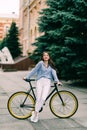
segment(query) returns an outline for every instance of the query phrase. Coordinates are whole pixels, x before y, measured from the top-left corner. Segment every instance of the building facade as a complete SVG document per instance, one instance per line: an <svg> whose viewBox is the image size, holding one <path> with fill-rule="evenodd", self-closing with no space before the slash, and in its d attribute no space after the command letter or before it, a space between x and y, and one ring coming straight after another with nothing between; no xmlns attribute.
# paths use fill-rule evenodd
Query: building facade
<svg viewBox="0 0 87 130"><path fill-rule="evenodd" d="M11 15L5 14L0 14L0 41L3 40L3 39L6 35L8 32L8 31L10 28L12 21L15 21L17 26L19 26L19 19L18 15L14 14L9 14Z"/></svg>
<svg viewBox="0 0 87 130"><path fill-rule="evenodd" d="M20 37L20 41L23 47L23 53L24 57L26 55L28 55L28 53L32 53L32 52L35 48L36 47L32 46L32 43L34 43L36 38L41 35L38 29L38 25L37 23L39 15L39 13L41 10L42 9L46 7L46 0L20 0L20 4L19 15L20 19L19 17L19 23Z"/></svg>

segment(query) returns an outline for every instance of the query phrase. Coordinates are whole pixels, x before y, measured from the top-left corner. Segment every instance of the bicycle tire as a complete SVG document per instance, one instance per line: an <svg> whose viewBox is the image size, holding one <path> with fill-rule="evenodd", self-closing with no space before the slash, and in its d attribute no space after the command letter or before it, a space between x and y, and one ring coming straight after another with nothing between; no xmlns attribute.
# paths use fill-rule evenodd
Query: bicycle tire
<svg viewBox="0 0 87 130"><path fill-rule="evenodd" d="M57 117L62 118L68 118L74 115L76 112L78 108L78 101L76 96L72 93L68 91L62 90L64 91L59 91L60 94L63 100L64 104L64 106L62 103L60 98L59 97L57 91L51 98L49 104L51 112Z"/></svg>
<svg viewBox="0 0 87 130"><path fill-rule="evenodd" d="M9 101L8 99L7 107L10 114L14 117L18 119L26 119L31 116L31 111L35 110L34 109L35 101L33 97L29 94L28 93L28 97L27 97L27 93L22 91L18 91L20 92L17 92L10 96ZM27 98L25 103L24 105L21 105L26 97ZM30 104L30 108L29 106Z"/></svg>

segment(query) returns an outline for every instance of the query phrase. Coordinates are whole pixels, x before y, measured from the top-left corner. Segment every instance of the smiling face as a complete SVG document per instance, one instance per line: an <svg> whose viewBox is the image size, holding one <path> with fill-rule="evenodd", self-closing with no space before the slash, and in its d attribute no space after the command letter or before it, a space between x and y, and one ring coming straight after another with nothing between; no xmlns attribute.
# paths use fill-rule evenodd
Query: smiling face
<svg viewBox="0 0 87 130"><path fill-rule="evenodd" d="M44 52L43 55L42 59L45 61L48 61L50 58L49 54L46 52Z"/></svg>

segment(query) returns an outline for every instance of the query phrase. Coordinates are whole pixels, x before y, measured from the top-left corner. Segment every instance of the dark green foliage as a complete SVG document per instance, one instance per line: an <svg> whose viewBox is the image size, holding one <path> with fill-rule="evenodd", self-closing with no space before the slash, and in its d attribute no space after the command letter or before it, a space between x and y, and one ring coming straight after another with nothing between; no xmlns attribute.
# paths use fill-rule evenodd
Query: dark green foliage
<svg viewBox="0 0 87 130"><path fill-rule="evenodd" d="M31 57L35 59L37 61L43 51L49 51L50 54L52 58L55 63L58 70L59 70L59 76L60 74L61 78L68 79L77 79L86 80L87 78L87 35L87 1L85 0L47 0L47 2L48 8L44 9L40 12L41 16L38 21L39 29L40 32L44 33L44 34L36 39L37 41L37 42L33 44L38 47L36 49L33 53Z"/></svg>
<svg viewBox="0 0 87 130"><path fill-rule="evenodd" d="M18 31L18 27L17 27L15 22L12 22L10 29L8 33L4 39L3 40L1 46L2 44L1 49L5 46L7 46L11 53L13 58L15 58L19 56L22 52L21 51L21 46L20 45L18 35L19 37Z"/></svg>
<svg viewBox="0 0 87 130"><path fill-rule="evenodd" d="M3 39L0 43L0 50L5 47L6 43L7 37L3 38Z"/></svg>
<svg viewBox="0 0 87 130"><path fill-rule="evenodd" d="M15 22L13 22L9 31L9 33L7 41L7 46L9 49L13 57L14 58L15 58L21 54L21 50L18 36L19 35L18 32L18 27L17 27Z"/></svg>

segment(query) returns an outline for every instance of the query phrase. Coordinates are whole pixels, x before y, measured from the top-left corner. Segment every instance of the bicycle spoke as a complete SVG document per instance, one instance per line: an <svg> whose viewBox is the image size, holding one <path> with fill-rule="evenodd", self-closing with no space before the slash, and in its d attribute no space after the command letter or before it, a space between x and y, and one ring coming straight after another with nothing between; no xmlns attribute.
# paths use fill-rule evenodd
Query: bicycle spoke
<svg viewBox="0 0 87 130"><path fill-rule="evenodd" d="M64 103L63 105L62 103L57 93L56 93L51 97L50 104L50 108L53 114L58 117L65 118L69 117L73 115L74 115L77 110L78 106L78 102L76 96L75 98L75 94L74 96L71 92L67 91L60 91L60 94Z"/></svg>
<svg viewBox="0 0 87 130"><path fill-rule="evenodd" d="M31 117L31 112L34 108L34 100L32 96L30 95L29 94L27 98L27 94L24 92L18 92L14 94L10 97L10 98L8 102L8 109L11 115L15 117L16 118L21 119L25 119L29 117L30 115Z"/></svg>

